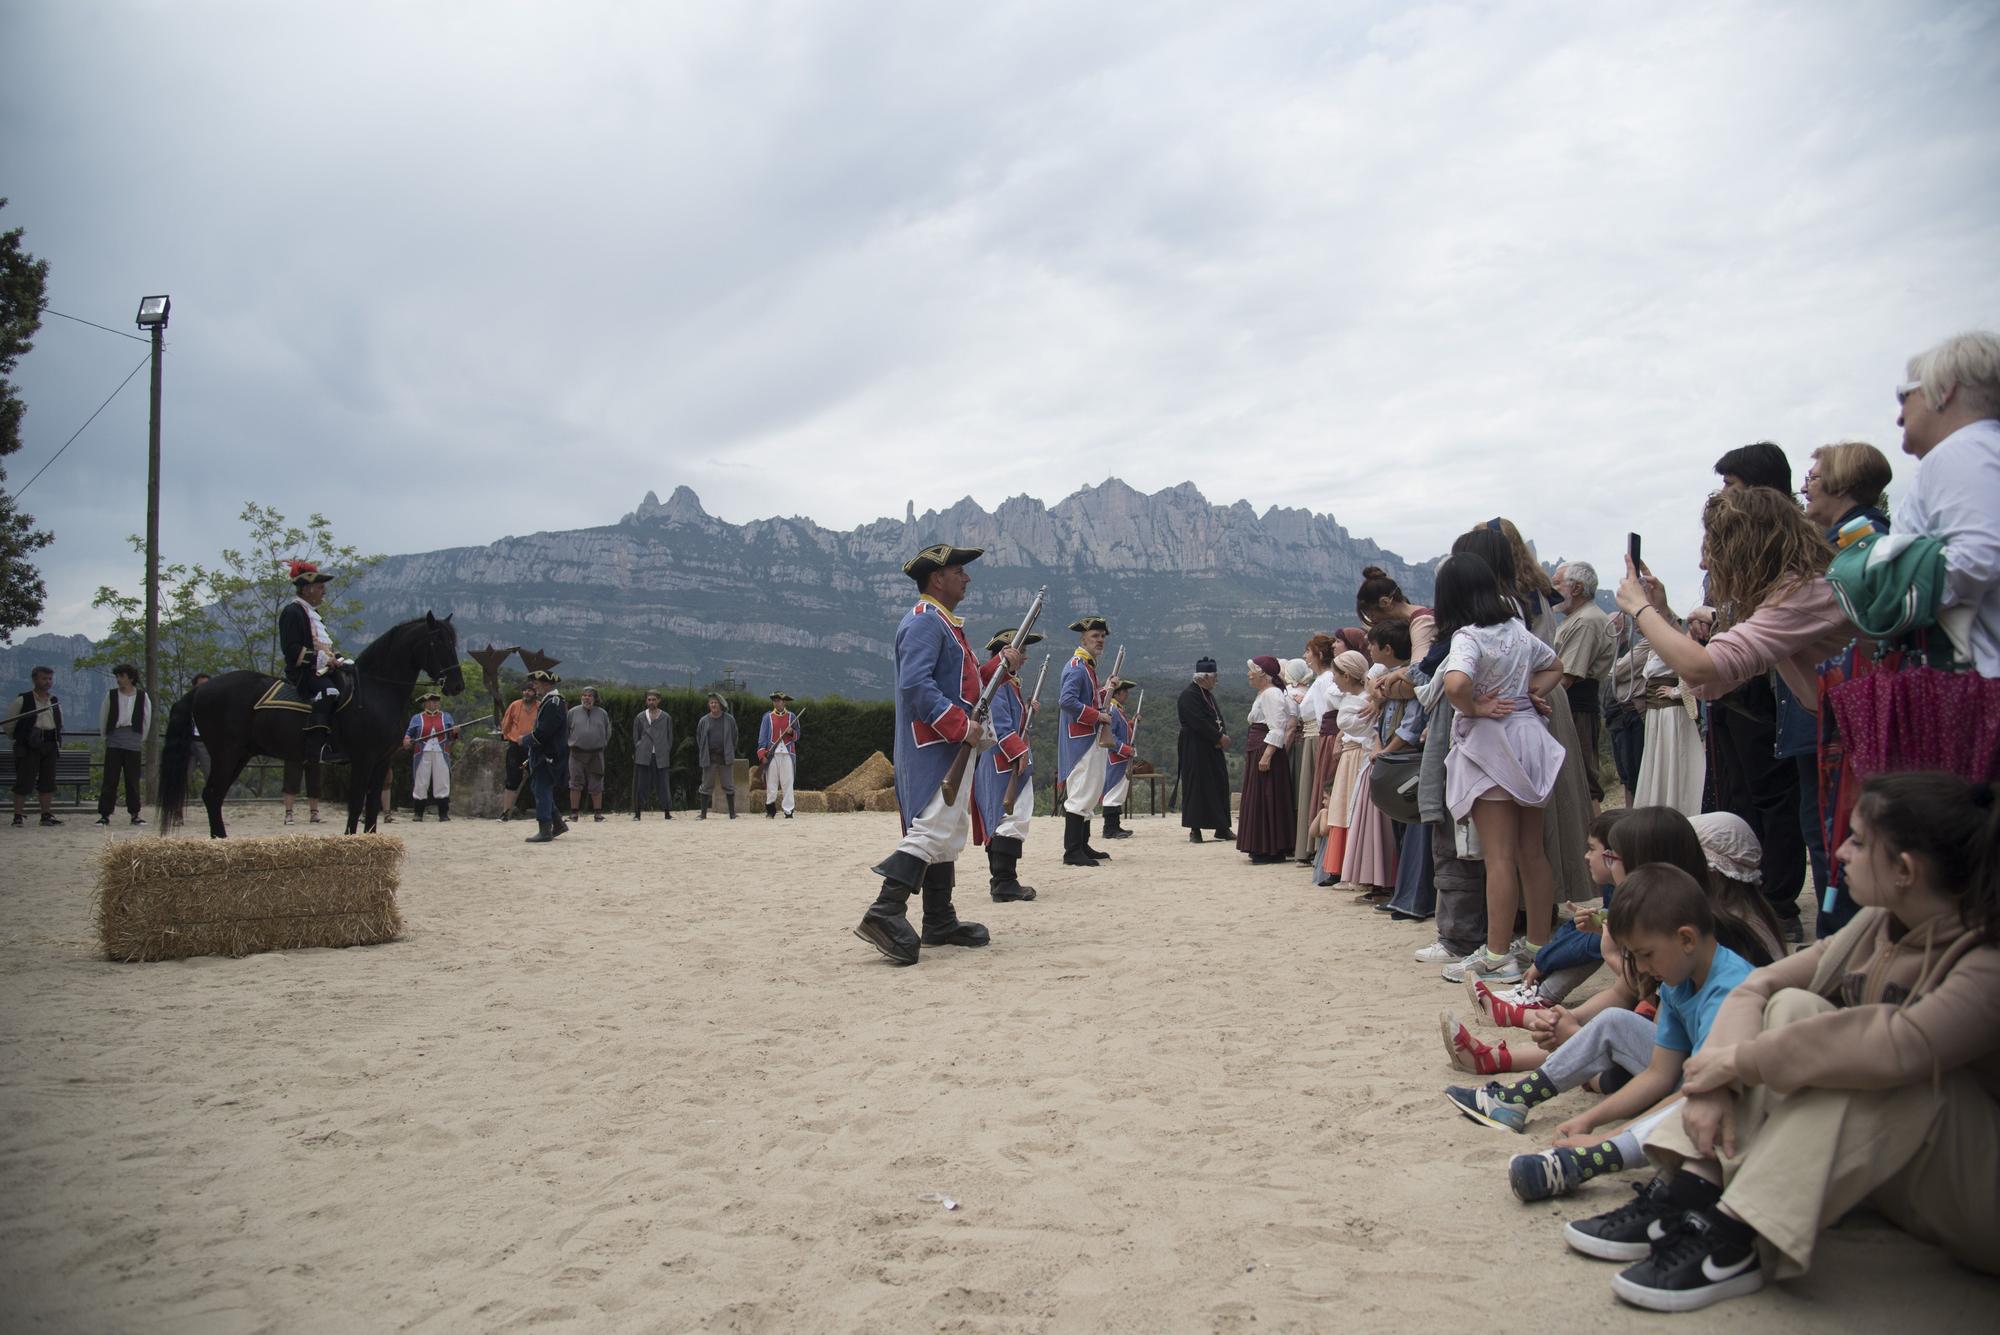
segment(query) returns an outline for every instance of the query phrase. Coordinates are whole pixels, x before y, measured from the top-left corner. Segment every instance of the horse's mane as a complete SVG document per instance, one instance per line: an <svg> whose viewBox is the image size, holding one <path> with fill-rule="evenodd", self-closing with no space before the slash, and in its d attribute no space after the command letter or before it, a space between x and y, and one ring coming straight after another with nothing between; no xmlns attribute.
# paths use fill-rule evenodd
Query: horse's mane
<svg viewBox="0 0 2000 1335"><path fill-rule="evenodd" d="M374 639L356 655L356 662L373 662L372 658L403 644L416 635L428 634L433 619L440 628L449 630L456 642L456 630L449 623L450 614L443 618L435 618L434 613L427 613L395 624Z"/></svg>

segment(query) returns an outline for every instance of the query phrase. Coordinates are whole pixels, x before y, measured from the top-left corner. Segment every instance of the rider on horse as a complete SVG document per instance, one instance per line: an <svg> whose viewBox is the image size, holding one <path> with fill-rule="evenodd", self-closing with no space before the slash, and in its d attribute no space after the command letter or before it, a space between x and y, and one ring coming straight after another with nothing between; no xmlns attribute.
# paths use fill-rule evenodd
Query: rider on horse
<svg viewBox="0 0 2000 1335"><path fill-rule="evenodd" d="M326 596L326 586L333 577L319 570L315 562L291 559L287 565L296 596L281 609L278 626L285 678L312 707L312 716L304 732L325 734L317 740L325 743L321 760L326 763L344 763L330 743L334 713L340 705L341 686L337 668L351 666L351 661L338 656L317 609Z"/></svg>

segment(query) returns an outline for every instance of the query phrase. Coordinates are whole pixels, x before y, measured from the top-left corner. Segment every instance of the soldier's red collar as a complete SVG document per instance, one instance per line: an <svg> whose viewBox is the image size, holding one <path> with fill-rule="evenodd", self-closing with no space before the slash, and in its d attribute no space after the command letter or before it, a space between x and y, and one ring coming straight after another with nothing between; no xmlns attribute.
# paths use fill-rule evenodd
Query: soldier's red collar
<svg viewBox="0 0 2000 1335"><path fill-rule="evenodd" d="M951 624L955 627L962 628L964 624L964 619L957 616L940 602L929 594L920 595L919 604L929 604Z"/></svg>

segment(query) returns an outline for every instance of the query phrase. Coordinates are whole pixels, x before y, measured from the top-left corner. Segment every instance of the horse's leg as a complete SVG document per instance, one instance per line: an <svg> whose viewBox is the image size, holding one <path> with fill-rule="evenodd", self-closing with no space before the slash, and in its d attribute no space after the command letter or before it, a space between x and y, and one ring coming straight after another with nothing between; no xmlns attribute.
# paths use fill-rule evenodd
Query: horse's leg
<svg viewBox="0 0 2000 1335"><path fill-rule="evenodd" d="M356 834L358 826L364 832L372 834L377 832L382 762L376 761L364 766L356 762L350 765L349 815L346 830L348 834Z"/></svg>
<svg viewBox="0 0 2000 1335"><path fill-rule="evenodd" d="M203 801L209 816L211 838L226 838L222 812L226 794L246 766L249 756L247 750L231 747L225 740L219 739L211 747L211 770L203 790Z"/></svg>

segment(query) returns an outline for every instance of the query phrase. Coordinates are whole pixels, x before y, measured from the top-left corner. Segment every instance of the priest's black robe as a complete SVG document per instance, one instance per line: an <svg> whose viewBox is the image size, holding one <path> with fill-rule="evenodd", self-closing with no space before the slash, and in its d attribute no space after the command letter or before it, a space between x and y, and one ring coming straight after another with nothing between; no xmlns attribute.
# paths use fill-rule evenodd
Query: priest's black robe
<svg viewBox="0 0 2000 1335"><path fill-rule="evenodd" d="M1191 681L1178 698L1178 761L1182 824L1189 829L1218 831L1230 828L1231 801L1226 752L1218 744L1225 731L1221 715L1212 692Z"/></svg>

